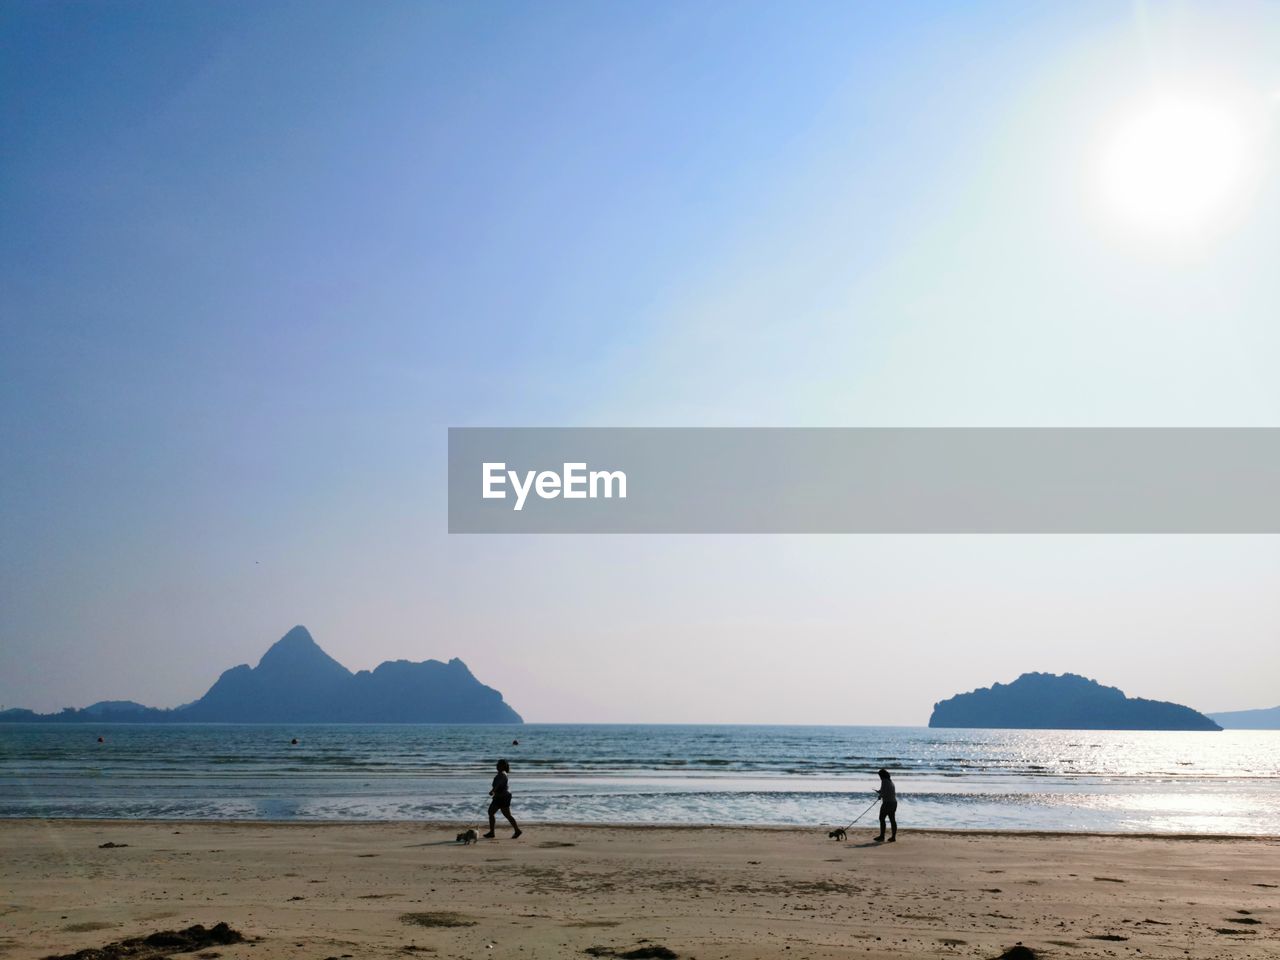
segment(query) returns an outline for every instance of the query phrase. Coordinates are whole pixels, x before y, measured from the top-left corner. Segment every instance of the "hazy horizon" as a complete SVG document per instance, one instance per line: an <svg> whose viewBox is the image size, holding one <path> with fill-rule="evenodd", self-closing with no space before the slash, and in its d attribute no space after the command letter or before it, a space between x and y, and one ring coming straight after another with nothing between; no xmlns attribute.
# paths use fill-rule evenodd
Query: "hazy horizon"
<svg viewBox="0 0 1280 960"><path fill-rule="evenodd" d="M48 711L112 698L170 707L199 697L225 668L256 660L295 623L353 671L392 659L460 658L530 721L925 724L934 701L1031 671L1080 673L1128 693L1215 713L1280 703L1280 538L1272 536L451 536L446 533L445 435L449 426L1280 426L1280 188L1279 5L1265 4L930 5L265 3L142 5L10 2L0 12L0 90L8 135L0 161L0 326L0 704Z"/></svg>
<svg viewBox="0 0 1280 960"><path fill-rule="evenodd" d="M806 720L772 721L767 719L747 720L692 718L683 721L653 720L637 720L622 718L605 721L597 721L590 718L581 718L574 720L567 720L557 717L533 718L524 714L523 718L526 723L629 723L679 723L712 724L809 725L815 722ZM927 726L930 704L923 718L918 722L881 722L870 719L858 721L826 721L826 725L875 726L905 726L920 727ZM218 677L210 677L208 683L203 684L193 681L193 688L198 688L198 693L171 703L158 703L147 701L137 701L146 706L167 709L180 706L199 698ZM996 683L1009 683L1023 673L1032 672L1019 670L1014 675L997 677L985 683L978 684L973 688L957 689L938 698L943 699L954 694L965 693L978 687L988 687ZM135 697L100 697L81 703L63 705L65 706L83 707L107 700L135 700ZM1253 709L1269 709L1275 705L1263 706L1252 708L1229 707L1218 710L1195 707L1205 714ZM306 624L295 624L290 630L300 627L306 629L316 643L326 654L333 656L332 652L310 631ZM372 669L384 661L379 661L360 667L354 667L342 661L341 657L333 657L353 672ZM519 705L513 701L510 691L500 690L507 704L523 714ZM449 655L422 657L443 662L453 658ZM284 633L262 649L261 653L265 654L270 647L284 637ZM0 704L0 710L10 707L25 707L29 704ZM1106 686L1115 686L1104 679L1096 677L1088 677ZM243 662L256 667L261 656ZM479 681L489 686L494 686L485 677L476 675ZM227 664L224 670L228 670L243 664ZM1122 691L1130 697L1139 696L1127 690ZM1169 699L1153 695L1148 695L1148 699ZM1078 673L1078 671L1064 670L1055 672L1062 673ZM468 668L475 672L471 664L467 664ZM408 658L386 658L390 659L410 659Z"/></svg>

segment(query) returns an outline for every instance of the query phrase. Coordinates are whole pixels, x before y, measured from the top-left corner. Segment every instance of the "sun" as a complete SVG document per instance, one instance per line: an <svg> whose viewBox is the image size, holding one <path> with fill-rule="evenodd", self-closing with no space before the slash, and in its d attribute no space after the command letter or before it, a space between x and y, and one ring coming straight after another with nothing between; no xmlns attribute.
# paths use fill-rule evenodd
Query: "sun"
<svg viewBox="0 0 1280 960"><path fill-rule="evenodd" d="M1103 198L1110 211L1130 227L1170 238L1197 234L1227 212L1243 186L1248 152L1243 125L1227 106L1206 99L1170 98L1147 103L1130 113L1114 128L1101 153L1100 175Z"/></svg>

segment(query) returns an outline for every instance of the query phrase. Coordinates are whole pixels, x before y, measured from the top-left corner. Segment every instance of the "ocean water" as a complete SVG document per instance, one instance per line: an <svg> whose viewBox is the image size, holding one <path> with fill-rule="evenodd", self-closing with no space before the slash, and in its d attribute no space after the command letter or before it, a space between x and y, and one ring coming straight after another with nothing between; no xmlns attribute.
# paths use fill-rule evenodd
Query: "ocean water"
<svg viewBox="0 0 1280 960"><path fill-rule="evenodd" d="M694 824L844 825L871 804L879 766L891 768L898 787L901 827L1280 835L1280 731L1229 731L1218 733L962 730L893 727L614 725L0 725L0 817L111 818L187 818L241 820L413 820L481 823L494 762L500 756L511 760L515 815L529 821Z"/></svg>

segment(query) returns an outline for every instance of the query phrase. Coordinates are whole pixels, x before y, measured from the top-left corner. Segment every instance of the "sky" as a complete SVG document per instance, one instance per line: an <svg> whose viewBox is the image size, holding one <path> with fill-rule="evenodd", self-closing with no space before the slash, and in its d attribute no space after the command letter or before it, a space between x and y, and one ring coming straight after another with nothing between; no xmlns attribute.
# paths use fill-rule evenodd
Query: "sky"
<svg viewBox="0 0 1280 960"><path fill-rule="evenodd" d="M462 658L530 721L924 724L934 701L1031 670L1079 672L1136 694L1218 711L1280 704L1280 540L1273 536L451 536L446 533L445 430L457 426L1280 426L1280 183L1280 8L1273 4L379 3L7 3L0 7L0 326L0 704L47 710L116 698L167 707L198 698L224 668L252 662L297 622L352 670L390 659Z"/></svg>

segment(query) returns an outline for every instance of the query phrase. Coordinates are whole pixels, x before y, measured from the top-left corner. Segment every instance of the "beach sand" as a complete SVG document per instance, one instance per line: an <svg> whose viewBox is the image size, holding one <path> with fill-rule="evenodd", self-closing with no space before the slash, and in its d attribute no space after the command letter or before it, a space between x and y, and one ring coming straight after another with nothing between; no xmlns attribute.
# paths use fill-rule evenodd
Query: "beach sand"
<svg viewBox="0 0 1280 960"><path fill-rule="evenodd" d="M815 829L589 827L528 825L522 839L454 844L455 827L433 824L242 824L178 822L0 821L0 957L10 960L60 954L165 930L226 922L249 940L180 955L211 959L430 957L556 958L624 955L633 950L680 958L997 957L1020 942L1045 957L1280 957L1280 839L1129 837L904 831L896 845L871 844L871 830L858 830L843 844Z"/></svg>

